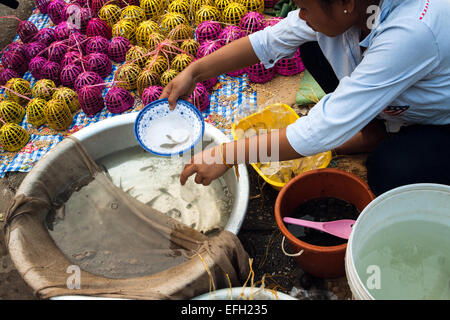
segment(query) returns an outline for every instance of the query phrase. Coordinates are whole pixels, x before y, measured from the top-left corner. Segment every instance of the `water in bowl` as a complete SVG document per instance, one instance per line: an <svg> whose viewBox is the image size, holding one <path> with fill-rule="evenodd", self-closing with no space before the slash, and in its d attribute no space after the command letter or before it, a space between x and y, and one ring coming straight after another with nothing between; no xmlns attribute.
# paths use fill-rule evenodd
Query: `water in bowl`
<svg viewBox="0 0 450 320"><path fill-rule="evenodd" d="M358 274L372 296L376 299L414 299L418 300L431 299L450 299L450 231L448 226L434 222L414 220L395 223L374 233L361 247L360 251L355 256L355 263Z"/></svg>

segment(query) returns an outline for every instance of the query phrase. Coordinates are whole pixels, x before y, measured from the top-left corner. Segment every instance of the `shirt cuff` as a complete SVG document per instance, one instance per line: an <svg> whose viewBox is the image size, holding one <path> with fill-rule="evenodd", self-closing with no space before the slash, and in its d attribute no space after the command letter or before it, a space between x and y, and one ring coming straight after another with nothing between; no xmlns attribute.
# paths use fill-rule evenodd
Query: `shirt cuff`
<svg viewBox="0 0 450 320"><path fill-rule="evenodd" d="M276 61L275 61L271 58L267 58L267 56L263 48L263 46L261 42L261 38L265 36L264 35L263 33L268 31L267 30L265 30L270 28L271 27L266 28L266 29L253 33L248 36L253 49L255 53L258 58L263 64L266 69L268 69L274 67Z"/></svg>
<svg viewBox="0 0 450 320"><path fill-rule="evenodd" d="M287 126L286 131L286 136L291 147L299 154L303 156L311 156L323 151L317 150L314 146L314 140L311 134L310 122L307 116L305 116L300 118L295 122Z"/></svg>

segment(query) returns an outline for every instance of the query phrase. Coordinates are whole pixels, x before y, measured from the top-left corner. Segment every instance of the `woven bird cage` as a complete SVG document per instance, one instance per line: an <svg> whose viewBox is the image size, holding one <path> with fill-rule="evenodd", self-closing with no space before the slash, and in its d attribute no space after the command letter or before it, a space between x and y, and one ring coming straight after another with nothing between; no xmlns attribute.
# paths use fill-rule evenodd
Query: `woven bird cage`
<svg viewBox="0 0 450 320"><path fill-rule="evenodd" d="M86 70L98 73L100 77L104 78L106 77L111 73L112 69L112 64L109 58L106 54L102 53L92 53L87 56L86 63Z"/></svg>
<svg viewBox="0 0 450 320"><path fill-rule="evenodd" d="M214 0L191 0L190 3L190 12L195 15L195 13L202 7L200 6L207 5L214 5Z"/></svg>
<svg viewBox="0 0 450 320"><path fill-rule="evenodd" d="M201 82L201 84L205 87L207 91L209 91L218 83L218 79L217 77L213 77L213 78L208 79Z"/></svg>
<svg viewBox="0 0 450 320"><path fill-rule="evenodd" d="M183 53L176 55L172 61L171 62L171 69L174 69L178 71L179 72L183 71L193 60L193 58L186 54Z"/></svg>
<svg viewBox="0 0 450 320"><path fill-rule="evenodd" d="M86 29L86 34L88 37L101 36L105 37L107 39L111 39L112 33L111 29L104 21L99 18L92 18L88 23Z"/></svg>
<svg viewBox="0 0 450 320"><path fill-rule="evenodd" d="M159 85L160 83L160 77L158 73L149 69L146 69L141 72L137 79L137 92L139 96L141 96L145 88L154 85Z"/></svg>
<svg viewBox="0 0 450 320"><path fill-rule="evenodd" d="M69 22L65 21L63 21L58 24L55 29L55 36L56 40L61 41L65 40L69 38L70 34L79 32L77 31L77 26Z"/></svg>
<svg viewBox="0 0 450 320"><path fill-rule="evenodd" d="M120 19L121 13L121 9L118 5L114 4L106 4L99 10L98 15L100 19L102 19L111 29Z"/></svg>
<svg viewBox="0 0 450 320"><path fill-rule="evenodd" d="M261 62L247 68L246 70L248 74L249 78L250 81L254 83L265 83L269 81L273 78L275 73L275 69L274 67L272 68L266 69L262 63L263 62Z"/></svg>
<svg viewBox="0 0 450 320"><path fill-rule="evenodd" d="M53 0L48 6L47 8L48 14L52 22L56 25L66 20L67 18L65 10L66 4L63 0Z"/></svg>
<svg viewBox="0 0 450 320"><path fill-rule="evenodd" d="M149 37L147 40L146 46L144 46L150 50L148 51L154 51L158 46L161 43L165 40L165 37L161 34L157 32L153 32Z"/></svg>
<svg viewBox="0 0 450 320"><path fill-rule="evenodd" d="M144 11L141 7L132 5L130 5L123 8L121 14L120 19L127 19L131 20L135 23L134 24L138 25L143 21L146 19L146 15Z"/></svg>
<svg viewBox="0 0 450 320"><path fill-rule="evenodd" d="M160 43L157 49L157 54L159 54L166 57L170 60L172 60L175 56L181 52L179 47L178 46L177 42L174 41L169 39L166 39Z"/></svg>
<svg viewBox="0 0 450 320"><path fill-rule="evenodd" d="M48 79L41 79L41 80L36 81L31 90L31 93L34 98L39 98L44 100L47 101L51 99L56 88L55 84L52 80Z"/></svg>
<svg viewBox="0 0 450 320"><path fill-rule="evenodd" d="M88 39L86 35L79 33L74 33L69 36L68 41L69 49L67 50L75 50L79 52L81 54L85 54L85 51Z"/></svg>
<svg viewBox="0 0 450 320"><path fill-rule="evenodd" d="M115 4L116 3L118 4L120 8L123 8L129 5L139 6L140 4L140 0L115 0Z"/></svg>
<svg viewBox="0 0 450 320"><path fill-rule="evenodd" d="M101 91L96 87L88 86L84 86L86 87L81 88L78 93L78 97L80 106L83 111L88 117L92 117L99 113L103 109L104 105L104 100Z"/></svg>
<svg viewBox="0 0 450 320"><path fill-rule="evenodd" d="M20 21L16 30L18 35L20 39L23 43L27 43L31 41L35 36L37 34L38 30L36 26L33 22L26 20L23 21L17 18Z"/></svg>
<svg viewBox="0 0 450 320"><path fill-rule="evenodd" d="M91 13L89 9L90 8L81 8L78 15L79 16L80 28L80 33L81 31L84 35L85 34L87 30L87 26L89 22L92 17Z"/></svg>
<svg viewBox="0 0 450 320"><path fill-rule="evenodd" d="M27 121L33 125L33 126L38 127L41 125L43 125L46 121L44 110L46 108L47 102L46 100L38 98L33 98L35 99L30 100L27 105L26 107Z"/></svg>
<svg viewBox="0 0 450 320"><path fill-rule="evenodd" d="M120 19L114 26L112 30L112 33L114 37L123 37L128 39L131 43L135 43L136 39L135 37L136 35L136 25L132 20L124 19Z"/></svg>
<svg viewBox="0 0 450 320"><path fill-rule="evenodd" d="M164 7L162 1L158 0L141 0L140 5L141 8L143 9L147 19L151 19L156 20L160 17Z"/></svg>
<svg viewBox="0 0 450 320"><path fill-rule="evenodd" d="M168 12L162 17L160 25L160 29L162 33L166 35L172 30L179 25L183 24L188 25L189 23L186 17L182 14L175 12Z"/></svg>
<svg viewBox="0 0 450 320"><path fill-rule="evenodd" d="M48 125L51 128L58 131L63 131L69 128L72 123L73 119L72 114L69 108L65 103L60 100L55 99L51 99L51 100L47 102L47 106L44 110L45 118Z"/></svg>
<svg viewBox="0 0 450 320"><path fill-rule="evenodd" d="M119 87L113 87L105 94L104 102L107 108L111 113L118 114L123 112L133 107L134 103L134 98L131 93L124 89Z"/></svg>
<svg viewBox="0 0 450 320"><path fill-rule="evenodd" d="M85 59L82 54L77 51L68 51L64 56L64 57L61 62L61 66L64 67L70 64L74 64L80 66L85 62Z"/></svg>
<svg viewBox="0 0 450 320"><path fill-rule="evenodd" d="M278 0L264 0L264 7L267 8L274 8L275 4L280 1Z"/></svg>
<svg viewBox="0 0 450 320"><path fill-rule="evenodd" d="M27 80L20 78L12 78L4 85L10 90L6 90L5 94L7 98L19 104L24 105L28 102L28 100L18 95L20 95L24 96L31 97L31 88L30 84Z"/></svg>
<svg viewBox="0 0 450 320"><path fill-rule="evenodd" d="M305 70L300 54L300 49L298 49L295 54L294 57L290 58L280 59L275 65L275 72L281 75L286 76L291 76L300 73Z"/></svg>
<svg viewBox="0 0 450 320"><path fill-rule="evenodd" d="M154 101L158 100L161 95L163 91L163 87L159 86L152 86L145 88L142 94L141 99L144 106L145 106Z"/></svg>
<svg viewBox="0 0 450 320"><path fill-rule="evenodd" d="M27 144L30 138L28 132L23 128L17 124L13 123L9 123L5 125L0 129L0 141L6 151L15 152L19 150Z"/></svg>
<svg viewBox="0 0 450 320"><path fill-rule="evenodd" d="M109 0L89 0L90 8L92 16L95 17L97 16L102 7L109 3L113 2Z"/></svg>
<svg viewBox="0 0 450 320"><path fill-rule="evenodd" d="M143 47L137 46L132 46L128 51L126 55L126 60L127 62L136 63L140 68L144 67L149 57L147 49Z"/></svg>
<svg viewBox="0 0 450 320"><path fill-rule="evenodd" d="M33 58L32 58L29 64L28 65L30 72L34 78L38 80L43 78L42 74L42 70L43 66L47 63L48 60L42 57L38 56ZM18 78L18 74L14 71L17 75ZM4 69L7 70L11 70L9 69Z"/></svg>
<svg viewBox="0 0 450 320"><path fill-rule="evenodd" d="M166 57L159 55L155 55L151 57L150 57L147 62L145 66L145 68L155 72L160 76L167 70L168 70L168 60Z"/></svg>
<svg viewBox="0 0 450 320"><path fill-rule="evenodd" d="M220 34L222 30L222 28L219 22L213 21L205 21L201 23L200 23L197 28L195 33L196 35L196 40L201 43L207 40L214 40L218 39Z"/></svg>
<svg viewBox="0 0 450 320"><path fill-rule="evenodd" d="M176 41L180 41L188 39L193 38L194 32L193 28L192 28L188 25L184 24L180 24L170 31L167 36L168 39Z"/></svg>
<svg viewBox="0 0 450 320"><path fill-rule="evenodd" d="M208 20L213 21L220 21L221 17L220 11L214 6L210 5L204 5L200 7L200 8L195 14L195 23L198 25L203 22Z"/></svg>
<svg viewBox="0 0 450 320"><path fill-rule="evenodd" d="M60 82L60 76L61 68L60 64L52 61L48 61L42 66L41 76L44 78L52 80L57 86Z"/></svg>
<svg viewBox="0 0 450 320"><path fill-rule="evenodd" d="M34 39L34 40L44 44L45 46L49 46L50 44L56 40L56 33L54 29L49 27L47 27L40 30L39 30Z"/></svg>
<svg viewBox="0 0 450 320"><path fill-rule="evenodd" d="M109 58L115 62L119 63L124 62L126 58L126 54L131 45L130 41L127 38L119 36L117 36L112 38L109 44L108 49L108 54Z"/></svg>
<svg viewBox="0 0 450 320"><path fill-rule="evenodd" d="M151 35L155 32L159 33L159 25L155 22L151 20L147 20L142 22L141 22L136 29L135 34L136 41L137 45L148 48L149 38L150 40Z"/></svg>
<svg viewBox="0 0 450 320"><path fill-rule="evenodd" d="M135 90L137 87L137 79L142 70L137 64L133 63L126 63L122 65L116 70L115 77L115 81L118 81L117 86L123 88L127 90Z"/></svg>
<svg viewBox="0 0 450 320"><path fill-rule="evenodd" d="M241 20L248 11L246 7L239 3L235 2L234 2L230 4L223 10L222 15L222 21L227 24L238 25L240 25L239 24Z"/></svg>
<svg viewBox="0 0 450 320"><path fill-rule="evenodd" d="M169 4L168 9L169 12L174 12L179 13L185 16L185 17L189 17L190 13L190 2L187 0L174 0Z"/></svg>
<svg viewBox="0 0 450 320"><path fill-rule="evenodd" d="M16 102L9 100L4 100L0 102L0 118L7 123L20 123L23 119L25 115L25 110L21 105Z"/></svg>
<svg viewBox="0 0 450 320"><path fill-rule="evenodd" d="M48 49L48 60L51 61L59 63L61 62L64 56L67 52L67 45L60 41L58 41L51 44Z"/></svg>
<svg viewBox="0 0 450 320"><path fill-rule="evenodd" d="M222 47L222 42L219 40L208 40L200 44L197 54L197 58L201 58L214 52Z"/></svg>
<svg viewBox="0 0 450 320"><path fill-rule="evenodd" d="M74 64L68 64L61 70L60 77L61 83L62 85L70 88L74 88L75 86L75 82L78 76L82 73L82 69L81 66Z"/></svg>
<svg viewBox="0 0 450 320"><path fill-rule="evenodd" d="M8 68L6 68L0 71L0 85L3 85L13 78L19 78L20 76L15 70ZM44 64L46 61L46 59L42 58L40 58L44 60ZM30 63L31 65L31 62Z"/></svg>
<svg viewBox="0 0 450 320"><path fill-rule="evenodd" d="M90 71L86 71L79 74L75 81L74 85L74 89L78 92L85 86L103 84L104 82L100 75L95 72ZM96 86L97 89L101 91L103 88L103 86Z"/></svg>
<svg viewBox="0 0 450 320"><path fill-rule="evenodd" d="M76 112L80 108L80 104L78 100L78 94L73 90L67 87L60 87L55 90L52 97L54 99L59 100L66 104L69 108L72 113Z"/></svg>
<svg viewBox="0 0 450 320"><path fill-rule="evenodd" d="M101 36L96 36L88 39L86 43L86 54L96 53L100 53L107 54L108 47L109 45L109 41L105 38Z"/></svg>
<svg viewBox="0 0 450 320"><path fill-rule="evenodd" d="M262 14L264 10L265 6L264 0L240 0L240 3L244 5L250 13L250 11L253 11L258 12Z"/></svg>
<svg viewBox="0 0 450 320"><path fill-rule="evenodd" d="M28 60L30 60L40 54L44 56L46 47L44 44L34 41L36 42L31 42L27 44L26 49L26 56Z"/></svg>
<svg viewBox="0 0 450 320"><path fill-rule="evenodd" d="M196 57L199 46L199 42L193 39L189 39L184 41L181 43L181 50L182 50L189 54L193 57Z"/></svg>
<svg viewBox="0 0 450 320"><path fill-rule="evenodd" d="M273 26L280 22L280 21L284 19L281 17L272 17L266 20L265 21L265 27L268 27Z"/></svg>
<svg viewBox="0 0 450 320"><path fill-rule="evenodd" d="M265 25L264 15L258 12L251 11L244 15L239 24L239 26L245 33L247 35L263 29Z"/></svg>
<svg viewBox="0 0 450 320"><path fill-rule="evenodd" d="M173 80L178 74L179 73L178 71L173 69L168 69L170 70L165 71L161 76L160 80L161 84L163 87L167 86L169 82Z"/></svg>
<svg viewBox="0 0 450 320"><path fill-rule="evenodd" d="M223 44L227 44L231 42L241 38L245 36L245 33L238 27L233 25L229 25L224 28L220 34L218 38L218 39L222 40Z"/></svg>
<svg viewBox="0 0 450 320"><path fill-rule="evenodd" d="M19 44L13 44L15 43L9 45L3 50L2 63L5 67L15 70L19 75L23 75L27 70L27 58L26 54L25 45Z"/></svg>
<svg viewBox="0 0 450 320"><path fill-rule="evenodd" d="M36 7L37 7L42 14L47 14L48 12L48 5L50 4L51 0L35 0Z"/></svg>
<svg viewBox="0 0 450 320"><path fill-rule="evenodd" d="M198 82L193 92L190 97L192 99L193 103L201 112L205 111L208 107L210 102L209 99L209 95L207 90L203 84Z"/></svg>
<svg viewBox="0 0 450 320"><path fill-rule="evenodd" d="M214 2L215 6L219 9L219 11L223 12L226 7L233 2L236 2L233 0L215 0Z"/></svg>

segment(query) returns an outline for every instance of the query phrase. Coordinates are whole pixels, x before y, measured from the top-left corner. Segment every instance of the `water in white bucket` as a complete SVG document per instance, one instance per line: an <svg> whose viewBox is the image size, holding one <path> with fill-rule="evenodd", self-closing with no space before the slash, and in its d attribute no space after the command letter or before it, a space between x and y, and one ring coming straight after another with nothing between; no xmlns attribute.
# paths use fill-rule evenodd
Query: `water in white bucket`
<svg viewBox="0 0 450 320"><path fill-rule="evenodd" d="M378 231L368 238L367 242L361 244L358 256L355 260L358 274L372 296L376 299L442 299L446 300L450 299L450 231L448 226L434 222L419 220L406 220L408 221L397 222Z"/></svg>

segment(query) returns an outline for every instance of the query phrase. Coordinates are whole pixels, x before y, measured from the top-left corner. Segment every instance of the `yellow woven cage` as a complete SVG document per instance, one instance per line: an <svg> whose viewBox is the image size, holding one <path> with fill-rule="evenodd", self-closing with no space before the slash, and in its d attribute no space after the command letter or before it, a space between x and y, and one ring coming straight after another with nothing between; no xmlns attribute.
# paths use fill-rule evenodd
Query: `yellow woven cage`
<svg viewBox="0 0 450 320"><path fill-rule="evenodd" d="M177 76L179 72L178 71L173 69L168 69L170 70L165 71L161 76L160 80L161 84L163 87L167 86L167 84Z"/></svg>
<svg viewBox="0 0 450 320"><path fill-rule="evenodd" d="M153 32L149 37L147 42L146 44L146 48L148 48L149 52L151 52L155 50L160 43L164 41L165 37L160 33L156 32Z"/></svg>
<svg viewBox="0 0 450 320"><path fill-rule="evenodd" d="M159 55L155 55L151 57L150 57L147 62L145 66L145 68L155 72L160 76L167 70L168 70L168 60L166 57Z"/></svg>
<svg viewBox="0 0 450 320"><path fill-rule="evenodd" d="M160 25L161 31L162 33L166 35L173 29L177 26L181 24L185 24L188 25L189 23L186 17L182 14L175 12L168 12L162 17Z"/></svg>
<svg viewBox="0 0 450 320"><path fill-rule="evenodd" d="M188 39L188 40L183 41L180 46L182 50L188 53L194 57L196 57L199 46L199 44L196 40L192 39Z"/></svg>
<svg viewBox="0 0 450 320"><path fill-rule="evenodd" d="M177 26L168 33L167 38L178 42L183 40L190 39L194 37L194 30L190 26L185 24L182 24Z"/></svg>
<svg viewBox="0 0 450 320"><path fill-rule="evenodd" d="M137 25L146 19L146 15L144 11L141 7L133 5L129 5L122 9L120 20L121 19L129 19L131 20Z"/></svg>
<svg viewBox="0 0 450 320"><path fill-rule="evenodd" d="M156 51L156 54L161 55L165 57L171 61L177 54L181 53L180 49L178 45L175 41L169 39L165 39L164 41L160 43Z"/></svg>
<svg viewBox="0 0 450 320"><path fill-rule="evenodd" d="M190 14L190 5L189 1L183 0L174 0L169 4L168 9L169 12L174 12L182 14L186 17L188 18Z"/></svg>
<svg viewBox="0 0 450 320"><path fill-rule="evenodd" d="M146 65L145 64L149 57L148 53L149 53L148 49L138 46L132 46L127 52L126 57L126 61L133 63L135 63L141 68L142 68Z"/></svg>
<svg viewBox="0 0 450 320"><path fill-rule="evenodd" d="M46 121L44 110L45 109L47 105L47 101L43 99L39 98L35 98L31 100L30 100L26 107L27 119L27 121L33 125L33 126L38 127L41 125L43 125Z"/></svg>
<svg viewBox="0 0 450 320"><path fill-rule="evenodd" d="M61 87L61 88L56 89L52 97L54 99L60 100L67 105L72 113L77 112L80 108L80 104L78 98L78 94L73 90L69 88L65 87Z"/></svg>
<svg viewBox="0 0 450 320"><path fill-rule="evenodd" d="M240 3L245 6L248 12L253 11L260 12L258 13L263 13L264 9L264 0L239 0Z"/></svg>
<svg viewBox="0 0 450 320"><path fill-rule="evenodd" d="M177 70L179 72L183 71L193 60L191 56L187 55L188 54L181 53L174 57L174 58L171 62L171 69Z"/></svg>
<svg viewBox="0 0 450 320"><path fill-rule="evenodd" d="M108 26L112 28L120 19L121 13L121 9L118 5L112 4L106 4L99 10L98 14L99 18L105 22Z"/></svg>
<svg viewBox="0 0 450 320"><path fill-rule="evenodd" d="M206 5L214 5L214 0L193 0L191 1L190 2L190 9L191 13L195 15L195 13L199 10L201 6Z"/></svg>
<svg viewBox="0 0 450 320"><path fill-rule="evenodd" d="M127 38L131 43L135 44L136 42L135 33L136 35L136 25L132 20L126 19L121 19L116 23L112 29L112 33L114 37L119 36Z"/></svg>
<svg viewBox="0 0 450 320"><path fill-rule="evenodd" d="M220 21L221 17L221 14L219 10L214 6L210 5L204 5L200 7L200 8L195 14L195 23L198 25L203 22L206 21Z"/></svg>
<svg viewBox="0 0 450 320"><path fill-rule="evenodd" d="M7 98L22 105L24 105L30 100L20 97L18 94L29 97L31 96L31 88L30 83L26 80L22 78L11 78L11 79L7 81L6 85L5 86L10 90L5 90L5 94Z"/></svg>
<svg viewBox="0 0 450 320"><path fill-rule="evenodd" d="M25 115L25 108L16 102L11 100L4 100L0 102L0 118L4 121L8 123L20 123L23 119Z"/></svg>
<svg viewBox="0 0 450 320"><path fill-rule="evenodd" d="M55 82L49 79L41 79L37 81L36 81L31 90L32 96L35 98L39 98L43 99L47 101L51 99L54 92L56 88Z"/></svg>
<svg viewBox="0 0 450 320"><path fill-rule="evenodd" d="M150 37L154 32L158 33L160 32L159 25L155 22L151 20L148 20L141 22L136 29L136 44L142 47L147 47L149 42Z"/></svg>
<svg viewBox="0 0 450 320"><path fill-rule="evenodd" d="M239 23L244 15L248 12L245 6L239 3L234 2L230 4L224 9L224 10L221 17L223 22L227 24L239 25Z"/></svg>
<svg viewBox="0 0 450 320"><path fill-rule="evenodd" d="M127 90L135 90L137 87L137 79L142 70L136 63L129 63L127 62L119 67L116 71L114 80L117 81L117 86L123 88Z"/></svg>
<svg viewBox="0 0 450 320"><path fill-rule="evenodd" d="M215 0L214 3L215 6L222 12L227 6L233 2L236 2L233 0Z"/></svg>
<svg viewBox="0 0 450 320"><path fill-rule="evenodd" d="M158 0L141 0L140 2L140 6L143 10L145 14L147 19L151 19L156 20L160 17L166 5L164 1Z"/></svg>
<svg viewBox="0 0 450 320"><path fill-rule="evenodd" d="M26 130L17 124L13 123L9 123L0 128L0 141L2 145L5 150L10 152L14 152L19 150L26 145L30 138L30 136Z"/></svg>
<svg viewBox="0 0 450 320"><path fill-rule="evenodd" d="M141 96L145 88L146 88L153 85L159 85L160 83L160 77L158 73L149 69L146 69L141 72L137 79L137 92L139 96Z"/></svg>
<svg viewBox="0 0 450 320"><path fill-rule="evenodd" d="M59 131L63 131L69 128L73 120L72 114L70 108L62 101L58 99L52 99L47 102L47 106L44 110L46 121L49 127L55 130Z"/></svg>

